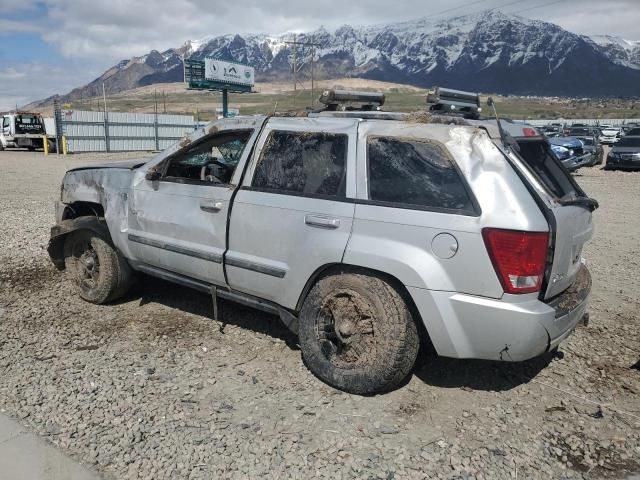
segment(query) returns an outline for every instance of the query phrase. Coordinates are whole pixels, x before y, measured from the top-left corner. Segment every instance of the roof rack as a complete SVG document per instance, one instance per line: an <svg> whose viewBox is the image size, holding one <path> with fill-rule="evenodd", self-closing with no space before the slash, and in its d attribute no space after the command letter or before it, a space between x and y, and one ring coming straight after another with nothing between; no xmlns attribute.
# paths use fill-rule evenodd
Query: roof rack
<svg viewBox="0 0 640 480"><path fill-rule="evenodd" d="M444 113L451 115L463 115L465 118L476 119L480 117L481 107L480 96L476 93L438 87L432 92L428 93L426 101L429 106L430 111Z"/></svg>
<svg viewBox="0 0 640 480"><path fill-rule="evenodd" d="M385 102L385 94L378 92L371 92L340 90L326 90L320 96L319 101L325 105L327 111L370 111L379 110Z"/></svg>

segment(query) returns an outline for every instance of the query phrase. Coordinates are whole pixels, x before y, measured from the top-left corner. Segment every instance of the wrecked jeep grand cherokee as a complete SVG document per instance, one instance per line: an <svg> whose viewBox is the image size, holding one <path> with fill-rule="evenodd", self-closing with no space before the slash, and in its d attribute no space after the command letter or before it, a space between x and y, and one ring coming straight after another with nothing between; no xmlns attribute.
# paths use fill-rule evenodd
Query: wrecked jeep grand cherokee
<svg viewBox="0 0 640 480"><path fill-rule="evenodd" d="M440 356L522 362L558 347L584 316L592 283L581 255L583 246L592 234L592 212L598 204L585 195L550 150L548 143L537 131L513 123L375 111L367 94L359 110L338 103L350 96L343 91L325 111L295 116L241 117L218 120L146 162L117 163L73 169L65 174L48 252L56 267L67 270L84 300L101 305L125 294L137 271L212 294L214 306L220 297L277 314L298 336L305 363L316 376L336 388L359 394L387 391L398 385L412 370L420 345L431 345Z"/></svg>

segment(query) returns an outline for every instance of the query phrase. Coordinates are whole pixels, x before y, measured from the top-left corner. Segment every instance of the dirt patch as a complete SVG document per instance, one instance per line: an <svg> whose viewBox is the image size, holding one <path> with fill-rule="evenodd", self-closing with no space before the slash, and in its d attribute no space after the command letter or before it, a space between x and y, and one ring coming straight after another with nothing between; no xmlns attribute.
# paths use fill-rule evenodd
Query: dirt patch
<svg viewBox="0 0 640 480"><path fill-rule="evenodd" d="M30 263L22 266L10 265L0 269L0 289L4 288L14 290L21 292L27 291L31 292L43 289L58 280L61 273L50 263Z"/></svg>
<svg viewBox="0 0 640 480"><path fill-rule="evenodd" d="M635 457L631 454L625 438L614 437L596 442L591 440L580 431L569 435L555 435L555 447L551 448L552 453L569 468L581 473L588 473L594 478L623 478L640 470L640 464Z"/></svg>
<svg viewBox="0 0 640 480"><path fill-rule="evenodd" d="M160 338L166 340L182 341L195 338L199 339L212 333L212 325L202 318L179 311L140 307L140 311L133 315L129 316L118 315L111 319L92 323L91 330L94 335L106 338L134 338L142 342Z"/></svg>
<svg viewBox="0 0 640 480"><path fill-rule="evenodd" d="M64 275L52 267L44 251L53 219L51 204L59 195L59 181L67 167L105 160L106 156L85 154L63 158L25 152L0 152L0 227L5 233L0 253L0 407L71 455L112 479L309 478L319 474L329 478L482 478L583 479L624 477L639 472L640 432L637 362L640 350L640 277L640 225L636 217L640 174L584 169L577 180L602 206L594 215L595 235L584 251L594 281L590 303L591 322L561 344L559 354L517 364L423 357L406 384L388 394L369 397L350 396L324 385L305 369L293 338L275 316L221 301L219 322L212 319L211 296L142 276L138 287L119 302L99 307L83 301L73 292Z"/></svg>

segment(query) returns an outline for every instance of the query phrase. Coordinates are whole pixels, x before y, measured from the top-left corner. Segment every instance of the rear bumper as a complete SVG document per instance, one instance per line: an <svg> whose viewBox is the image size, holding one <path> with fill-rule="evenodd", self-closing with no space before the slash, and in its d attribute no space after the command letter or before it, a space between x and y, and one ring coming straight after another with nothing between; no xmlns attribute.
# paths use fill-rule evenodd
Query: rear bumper
<svg viewBox="0 0 640 480"><path fill-rule="evenodd" d="M573 286L547 303L540 301L537 295L504 295L502 299L493 299L449 292L442 292L408 287L438 354L445 357L513 361L523 361L540 355L555 348L570 335L586 313L591 286L591 278L587 268L583 266Z"/></svg>

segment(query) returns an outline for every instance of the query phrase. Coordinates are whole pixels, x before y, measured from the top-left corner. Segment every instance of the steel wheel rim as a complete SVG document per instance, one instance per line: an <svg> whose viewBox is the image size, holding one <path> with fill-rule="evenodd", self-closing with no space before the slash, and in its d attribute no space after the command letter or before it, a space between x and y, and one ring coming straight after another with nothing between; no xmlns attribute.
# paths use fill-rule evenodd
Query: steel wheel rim
<svg viewBox="0 0 640 480"><path fill-rule="evenodd" d="M373 309L371 304L360 294L352 290L344 289L335 292L324 298L318 311L315 324L317 341L324 357L339 368L350 369L367 365L370 357L375 355L376 348Z"/></svg>
<svg viewBox="0 0 640 480"><path fill-rule="evenodd" d="M76 269L76 275L80 286L85 292L96 288L99 280L100 272L100 264L98 255L90 242L86 241L78 245L75 253L77 258Z"/></svg>

